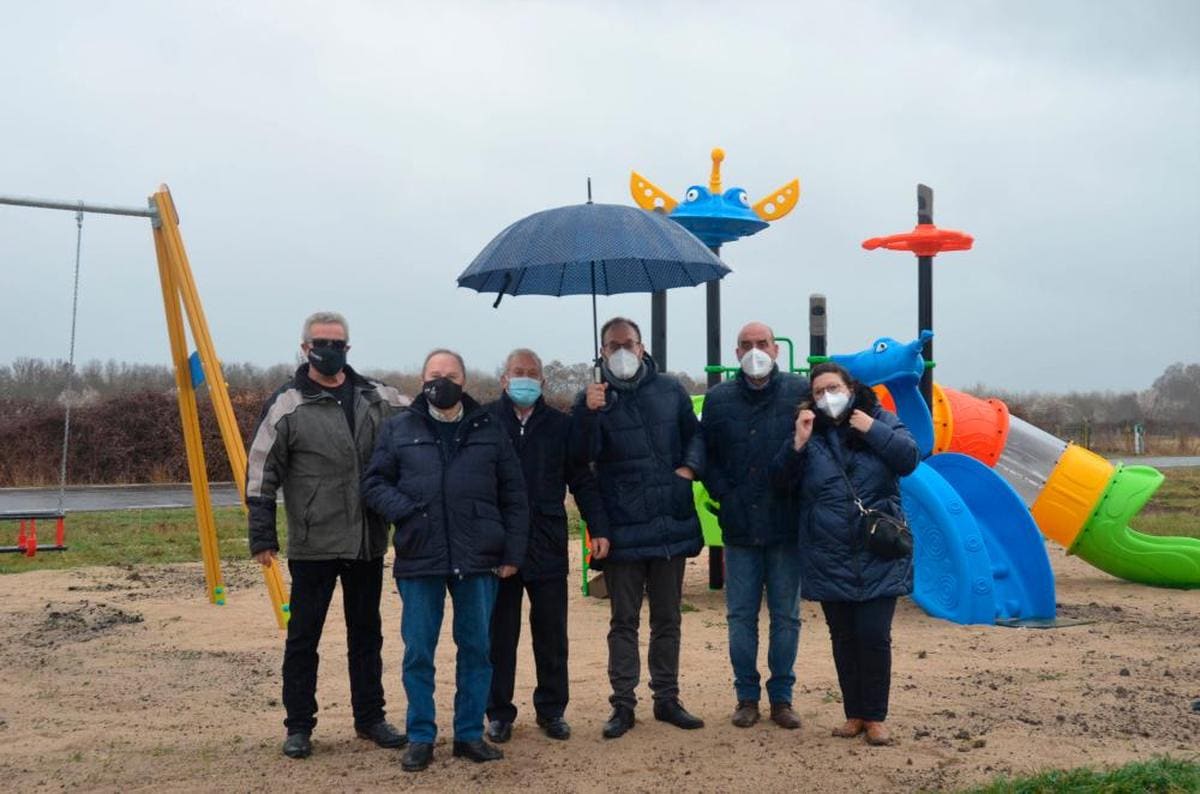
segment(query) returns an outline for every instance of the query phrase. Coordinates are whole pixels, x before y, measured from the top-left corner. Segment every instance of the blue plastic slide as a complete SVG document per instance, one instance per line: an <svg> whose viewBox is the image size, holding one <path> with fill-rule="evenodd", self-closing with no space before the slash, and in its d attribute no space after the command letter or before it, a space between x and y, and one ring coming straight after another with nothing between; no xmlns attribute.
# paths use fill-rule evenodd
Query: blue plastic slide
<svg viewBox="0 0 1200 794"><path fill-rule="evenodd" d="M973 515L990 559L996 618L1002 620L1054 619L1055 615L1055 591L1054 578L1044 540L1035 522L1016 491L985 464L969 456L957 453L944 453L929 458L927 464L950 485Z"/></svg>

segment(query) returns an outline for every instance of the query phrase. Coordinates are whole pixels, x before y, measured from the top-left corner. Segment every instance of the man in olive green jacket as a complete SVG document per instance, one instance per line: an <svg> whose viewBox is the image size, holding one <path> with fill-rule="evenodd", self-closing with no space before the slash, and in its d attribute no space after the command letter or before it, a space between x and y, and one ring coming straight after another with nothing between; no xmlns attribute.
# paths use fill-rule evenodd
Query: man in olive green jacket
<svg viewBox="0 0 1200 794"><path fill-rule="evenodd" d="M360 499L360 474L371 457L377 432L387 416L410 402L395 389L362 377L345 363L349 339L345 318L333 312L313 314L304 322L301 349L308 361L266 403L249 449L246 494L250 554L261 564L270 565L280 548L276 528L276 493L282 487L288 528L288 567L291 578L290 614L282 673L287 735L282 752L292 758L311 755L311 733L316 724L317 649L336 582L342 582L352 706L357 734L383 747L402 747L407 739L385 721L382 679L380 602L383 558L387 545L387 526L383 519L365 508Z"/></svg>

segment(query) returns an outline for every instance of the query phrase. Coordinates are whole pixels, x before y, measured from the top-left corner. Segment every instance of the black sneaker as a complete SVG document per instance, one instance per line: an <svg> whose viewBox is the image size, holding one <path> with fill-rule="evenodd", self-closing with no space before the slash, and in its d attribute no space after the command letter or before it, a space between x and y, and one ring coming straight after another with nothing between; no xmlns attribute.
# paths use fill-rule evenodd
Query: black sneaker
<svg viewBox="0 0 1200 794"><path fill-rule="evenodd" d="M466 758L477 763L499 760L503 758L503 752L481 739L467 742L461 741L453 741L453 756Z"/></svg>
<svg viewBox="0 0 1200 794"><path fill-rule="evenodd" d="M606 739L618 738L623 735L635 725L634 710L626 706L615 706L609 719L602 728L602 736Z"/></svg>
<svg viewBox="0 0 1200 794"><path fill-rule="evenodd" d="M285 756L295 759L307 758L312 754L311 734L307 732L297 732L288 734L285 741L282 746L282 751Z"/></svg>
<svg viewBox="0 0 1200 794"><path fill-rule="evenodd" d="M655 719L674 725L680 728L689 730L703 728L705 724L703 720L687 712L678 699L655 702L653 711Z"/></svg>
<svg viewBox="0 0 1200 794"><path fill-rule="evenodd" d="M433 743L414 742L409 744L402 758L402 770L409 772L414 772L424 770L430 765L433 755Z"/></svg>
<svg viewBox="0 0 1200 794"><path fill-rule="evenodd" d="M393 749L405 746L408 742L407 736L399 732L385 720L381 720L367 727L356 727L356 733L359 738L366 739L373 742L379 747Z"/></svg>

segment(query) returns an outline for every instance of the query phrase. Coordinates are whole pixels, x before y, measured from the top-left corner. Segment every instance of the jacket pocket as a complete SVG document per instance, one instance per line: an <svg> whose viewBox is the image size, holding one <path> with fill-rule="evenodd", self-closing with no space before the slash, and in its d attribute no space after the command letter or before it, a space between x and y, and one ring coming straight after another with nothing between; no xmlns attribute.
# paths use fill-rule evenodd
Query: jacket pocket
<svg viewBox="0 0 1200 794"><path fill-rule="evenodd" d="M497 558L503 553L505 542L505 532L501 515L497 507L485 502L475 502L475 523L476 535L474 539L483 555Z"/></svg>
<svg viewBox="0 0 1200 794"><path fill-rule="evenodd" d="M422 541L427 537L430 524L427 508L422 507L394 527L393 543L398 558L417 556L413 553L419 548Z"/></svg>
<svg viewBox="0 0 1200 794"><path fill-rule="evenodd" d="M687 519L695 513L694 492L693 481L672 472L671 495L671 506L672 516L677 519Z"/></svg>
<svg viewBox="0 0 1200 794"><path fill-rule="evenodd" d="M641 480L629 478L615 480L605 499L605 506L613 525L627 525L643 523L649 520L646 495L647 484Z"/></svg>

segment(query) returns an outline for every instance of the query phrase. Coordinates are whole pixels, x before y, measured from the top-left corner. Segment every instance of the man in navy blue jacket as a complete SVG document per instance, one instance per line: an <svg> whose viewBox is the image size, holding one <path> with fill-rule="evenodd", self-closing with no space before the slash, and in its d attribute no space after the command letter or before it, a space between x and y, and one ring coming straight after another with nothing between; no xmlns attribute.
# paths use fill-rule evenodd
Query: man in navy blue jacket
<svg viewBox="0 0 1200 794"><path fill-rule="evenodd" d="M502 751L482 740L483 719L492 673L489 655L489 625L499 578L511 577L523 562L529 527L527 500L520 463L507 436L491 414L462 391L467 374L460 355L441 348L429 354L424 364L422 394L384 424L362 483L365 502L394 526L395 576L402 601L401 635L405 645L402 679L408 699L408 747L402 763L405 771L418 771L430 765L437 731L433 694L435 678L434 658L448 589L454 604L453 634L457 656L453 754L481 762L502 758Z"/></svg>
<svg viewBox="0 0 1200 794"><path fill-rule="evenodd" d="M518 641L520 637L523 595L528 592L530 633L537 680L532 698L538 726L552 739L569 739L571 729L563 716L569 699L567 614L568 540L567 516L564 503L568 485L590 526L599 526L603 520L596 507L596 481L589 467L567 456L570 417L546 403L541 393L544 384L541 360L534 351L521 348L509 353L501 380L503 395L486 407L509 436L521 462L529 501L530 533L524 562L517 574L501 581L491 624L492 683L488 703L488 738L498 743L510 740L517 709L513 702Z"/></svg>
<svg viewBox="0 0 1200 794"><path fill-rule="evenodd" d="M768 656L769 678L766 684L772 720L782 727L796 730L802 724L791 705L799 636L800 560L798 544L798 516L790 492L772 489L767 469L782 443L793 435L795 409L808 394L808 382L801 376L780 371L775 361L779 351L772 330L763 323L751 322L738 333L736 353L741 369L736 376L713 387L705 398L702 423L706 453L704 483L711 496L720 503L719 519L725 548L727 617L730 653L737 704L731 720L736 727L748 727L759 721L760 677L757 666L759 613L765 586L770 622Z"/></svg>
<svg viewBox="0 0 1200 794"><path fill-rule="evenodd" d="M697 555L703 544L693 496L693 481L703 463L703 448L690 398L679 381L659 371L644 349L637 324L620 316L605 323L601 332L603 382L592 384L578 396L574 408L573 453L594 465L606 526L591 527L593 567L603 569L610 597L609 670L613 711L601 734L606 738L617 738L633 727L640 668L638 637L642 598L648 595L650 611L648 662L655 718L688 730L703 727L703 721L686 711L679 699L678 670L681 630L681 590L686 558Z"/></svg>

